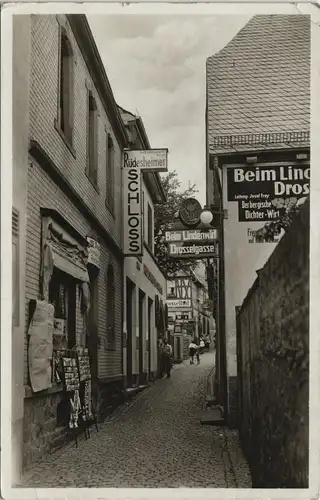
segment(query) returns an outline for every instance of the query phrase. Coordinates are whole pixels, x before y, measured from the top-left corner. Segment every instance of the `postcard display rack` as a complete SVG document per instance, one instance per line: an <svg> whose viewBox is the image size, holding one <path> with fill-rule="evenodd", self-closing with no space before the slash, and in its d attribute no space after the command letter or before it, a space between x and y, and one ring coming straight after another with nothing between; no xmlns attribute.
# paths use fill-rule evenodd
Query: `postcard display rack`
<svg viewBox="0 0 320 500"><path fill-rule="evenodd" d="M77 348L70 350L65 350L60 353L61 364L64 387L69 403L70 410L69 421L69 428L75 440L77 447L78 445L77 437L80 430L84 430L85 439L90 438L90 425L95 424L97 431L99 431L95 414L92 407L91 384L91 374L88 350L84 348Z"/></svg>

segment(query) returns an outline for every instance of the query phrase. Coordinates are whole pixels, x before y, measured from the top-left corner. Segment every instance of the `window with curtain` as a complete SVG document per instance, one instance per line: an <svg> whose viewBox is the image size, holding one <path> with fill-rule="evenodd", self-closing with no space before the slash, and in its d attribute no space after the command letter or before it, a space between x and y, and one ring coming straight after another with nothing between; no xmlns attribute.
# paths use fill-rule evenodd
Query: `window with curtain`
<svg viewBox="0 0 320 500"><path fill-rule="evenodd" d="M98 157L97 153L98 139L98 126L97 107L95 99L91 91L88 91L88 120L87 143L87 174L92 183L97 187Z"/></svg>
<svg viewBox="0 0 320 500"><path fill-rule="evenodd" d="M74 61L72 47L64 28L61 28L60 41L60 57L59 92L60 96L59 101L59 125L61 130L70 144L72 144L73 126L73 108L74 90L73 73Z"/></svg>
<svg viewBox="0 0 320 500"><path fill-rule="evenodd" d="M114 156L115 154L113 141L110 135L107 132L106 147L107 151L106 158L106 204L113 214L114 211L114 187L115 189L114 180Z"/></svg>
<svg viewBox="0 0 320 500"><path fill-rule="evenodd" d="M113 266L108 264L107 275L107 332L108 348L115 348L115 292L114 273Z"/></svg>

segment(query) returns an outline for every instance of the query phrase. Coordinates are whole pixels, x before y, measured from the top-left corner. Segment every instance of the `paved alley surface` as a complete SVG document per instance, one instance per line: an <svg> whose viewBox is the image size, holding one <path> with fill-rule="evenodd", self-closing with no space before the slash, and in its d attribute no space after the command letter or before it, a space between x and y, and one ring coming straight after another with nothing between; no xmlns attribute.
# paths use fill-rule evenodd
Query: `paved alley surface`
<svg viewBox="0 0 320 500"><path fill-rule="evenodd" d="M213 354L207 353L201 356L201 365L189 365L187 361L173 368L171 378L159 380L137 396L133 402L119 409L111 420L101 425L99 432L93 430L89 441L80 440L78 449L72 444L51 455L26 472L23 486L28 487L151 487L174 487L251 488L251 483L249 471L240 448L236 431L208 426L201 426L199 420L202 412L205 394L206 378L212 366Z"/></svg>

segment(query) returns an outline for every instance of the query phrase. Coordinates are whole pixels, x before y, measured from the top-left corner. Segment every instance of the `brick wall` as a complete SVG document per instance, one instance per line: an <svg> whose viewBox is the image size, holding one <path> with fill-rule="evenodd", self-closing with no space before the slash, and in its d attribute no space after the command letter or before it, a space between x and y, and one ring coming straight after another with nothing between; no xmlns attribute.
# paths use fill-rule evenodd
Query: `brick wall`
<svg viewBox="0 0 320 500"><path fill-rule="evenodd" d="M64 15L33 15L31 26L31 71L30 94L30 121L29 138L38 142L61 172L81 197L84 203L119 245L121 245L121 213L122 209L121 190L121 148L102 105L81 53ZM92 229L54 182L33 161L29 168L28 203L27 268L27 301L38 296L40 261L40 237L41 225L39 207L44 206L57 209L84 236ZM65 28L71 44L74 55L74 78L75 90L74 113L74 154L70 151L54 125L58 111L59 37L61 24ZM116 351L108 351L102 346L99 351L99 376L106 377L121 374L121 264L113 257L116 286ZM87 87L92 88L98 107L98 180L99 194L86 176L87 114ZM111 135L115 150L115 208L113 216L105 204L106 192L106 130ZM101 295L101 304L99 304L99 328L103 333L106 328L105 306L106 302L105 273L109 258L109 250L102 246L102 269L99 279L99 291ZM25 369L25 382L27 382L27 369Z"/></svg>
<svg viewBox="0 0 320 500"><path fill-rule="evenodd" d="M306 203L288 231L281 240L265 265L259 272L257 278L237 314L239 403L241 412L240 435L252 469L254 487L271 488L308 488L308 450L309 334L309 204Z"/></svg>
<svg viewBox="0 0 320 500"><path fill-rule="evenodd" d="M80 197L91 212L119 246L121 245L122 210L121 187L121 148L108 119L85 63L65 16L45 15L32 15L31 20L30 106L29 139L37 142ZM40 290L41 240L41 221L40 208L45 207L57 210L82 236L97 235L94 223L83 215L60 187L34 158L30 155L28 170L26 260L26 298L24 372L24 384L28 385L27 326L29 300L39 298ZM98 310L98 375L104 383L122 376L122 263L110 249L100 234L99 240L101 247L101 268L98 280L99 305ZM26 397L24 405L24 465L28 464L38 458L63 441L65 429L57 426L57 407L62 394L49 392L40 396ZM73 143L73 151L71 151L55 127L58 111L59 37L61 24L66 29L74 54L74 81L75 87ZM87 89L92 89L98 108L98 191L94 187L86 176L87 146ZM106 131L111 135L115 151L115 206L113 215L105 205L106 193ZM112 350L108 349L107 338L107 284L106 279L107 267L111 263L114 269L115 289L115 344ZM84 339L83 319L77 298L77 342L81 343Z"/></svg>

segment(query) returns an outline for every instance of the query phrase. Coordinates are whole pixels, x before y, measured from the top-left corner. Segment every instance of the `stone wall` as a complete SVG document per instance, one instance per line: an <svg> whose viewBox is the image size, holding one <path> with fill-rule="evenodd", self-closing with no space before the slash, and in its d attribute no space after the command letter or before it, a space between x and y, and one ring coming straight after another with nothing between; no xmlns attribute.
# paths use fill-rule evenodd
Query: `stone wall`
<svg viewBox="0 0 320 500"><path fill-rule="evenodd" d="M62 426L57 426L57 411L58 405L62 399L62 391L52 394L47 394L37 398L31 397L25 399L24 410L24 449L23 464L25 467L38 460L45 454L58 447L66 442L66 427Z"/></svg>
<svg viewBox="0 0 320 500"><path fill-rule="evenodd" d="M269 488L308 488L308 458L309 350L309 204L306 203L262 269L258 272L258 276L242 305L237 311L238 361L239 404L241 414L240 433L244 449L251 467L254 487Z"/></svg>

